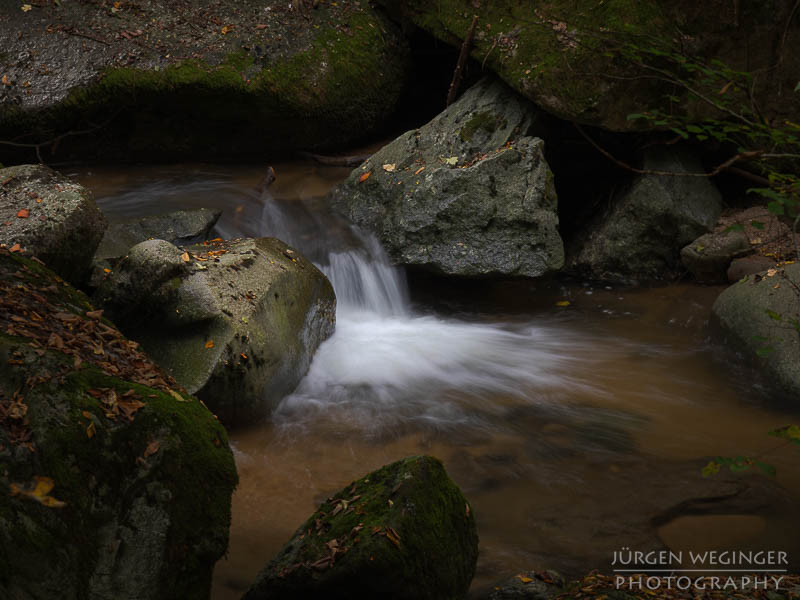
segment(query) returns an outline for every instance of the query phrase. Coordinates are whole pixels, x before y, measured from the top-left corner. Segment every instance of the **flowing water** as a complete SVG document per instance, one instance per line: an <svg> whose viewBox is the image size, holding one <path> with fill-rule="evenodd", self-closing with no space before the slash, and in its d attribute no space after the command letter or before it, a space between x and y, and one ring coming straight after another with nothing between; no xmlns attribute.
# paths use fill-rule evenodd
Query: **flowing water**
<svg viewBox="0 0 800 600"><path fill-rule="evenodd" d="M230 432L241 482L234 496L230 552L215 570L214 599L238 598L259 571L325 497L371 470L404 456L425 453L441 458L474 507L481 540L475 587L526 569L550 567L575 575L596 567L609 572L612 553L624 546L646 550L662 542L674 549L781 547L800 557L795 537L800 518L784 506L800 494L800 458L794 448L773 449L764 459L778 468L777 480L787 491L779 492L766 480L770 503L745 515L738 507L731 514L681 517L655 529L651 518L682 501L708 493L698 473L709 455L758 454L776 445L765 432L798 419L798 408L782 406L761 379L709 340L706 325L711 305L721 288L676 285L651 289L615 289L583 283L531 282L465 284L423 282L409 289L403 273L391 266L376 240L334 218L323 202L324 193L349 171L299 163L276 166L277 180L266 194L255 189L262 169L196 166L82 171L76 178L92 189L110 220L180 208L212 206L225 211L216 229L222 237L274 235L299 248L326 273L338 298L336 333L316 353L308 375L263 425Z"/></svg>

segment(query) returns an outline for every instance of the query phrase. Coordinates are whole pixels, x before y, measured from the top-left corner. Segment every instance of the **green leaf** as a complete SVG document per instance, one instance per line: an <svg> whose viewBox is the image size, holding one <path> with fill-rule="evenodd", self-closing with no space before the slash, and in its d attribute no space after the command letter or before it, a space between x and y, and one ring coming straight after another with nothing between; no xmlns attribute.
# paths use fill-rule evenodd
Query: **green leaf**
<svg viewBox="0 0 800 600"><path fill-rule="evenodd" d="M767 346L765 347L760 348L756 351L756 355L762 358L764 358L768 356L776 350L771 346Z"/></svg>
<svg viewBox="0 0 800 600"><path fill-rule="evenodd" d="M775 201L771 201L773 202L769 202L767 207L770 213L777 216L785 215L785 208L782 203Z"/></svg>
<svg viewBox="0 0 800 600"><path fill-rule="evenodd" d="M796 92L800 91L800 83L799 81L794 89L795 93Z"/></svg>
<svg viewBox="0 0 800 600"><path fill-rule="evenodd" d="M714 475L718 473L721 467L719 463L715 461L710 461L701 471L703 477L708 477Z"/></svg>
<svg viewBox="0 0 800 600"><path fill-rule="evenodd" d="M788 425L769 432L769 435L783 439L788 439L793 441L800 442L800 427L796 425Z"/></svg>
<svg viewBox="0 0 800 600"><path fill-rule="evenodd" d="M765 309L765 311L770 318L776 321L781 321L782 319L782 315L770 309Z"/></svg>
<svg viewBox="0 0 800 600"><path fill-rule="evenodd" d="M761 230L765 229L765 225L763 222L757 221L751 221L750 225L756 229Z"/></svg>
<svg viewBox="0 0 800 600"><path fill-rule="evenodd" d="M683 138L685 139L689 139L689 134L685 131L682 130L678 128L673 127L671 130L679 135Z"/></svg>
<svg viewBox="0 0 800 600"><path fill-rule="evenodd" d="M735 231L743 231L745 230L744 225L740 224L732 224L724 230L724 233L727 233Z"/></svg>
<svg viewBox="0 0 800 600"><path fill-rule="evenodd" d="M702 128L695 125L687 125L686 129L690 132L693 133L702 133L704 130Z"/></svg>
<svg viewBox="0 0 800 600"><path fill-rule="evenodd" d="M772 465L758 461L754 464L760 469L767 475L774 477L776 474L776 468Z"/></svg>
<svg viewBox="0 0 800 600"><path fill-rule="evenodd" d="M647 119L649 117L646 115L637 113L627 114L627 120Z"/></svg>

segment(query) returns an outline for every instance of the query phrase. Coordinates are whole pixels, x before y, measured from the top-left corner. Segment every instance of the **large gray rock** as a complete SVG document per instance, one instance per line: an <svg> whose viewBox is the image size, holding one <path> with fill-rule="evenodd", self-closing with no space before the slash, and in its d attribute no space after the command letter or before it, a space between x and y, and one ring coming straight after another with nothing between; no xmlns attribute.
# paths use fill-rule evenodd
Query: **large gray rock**
<svg viewBox="0 0 800 600"><path fill-rule="evenodd" d="M88 275L92 258L106 227L106 221L88 190L43 165L21 165L0 170L0 242L10 248L17 244L25 250L25 255L36 256L62 277L74 284L81 283Z"/></svg>
<svg viewBox="0 0 800 600"><path fill-rule="evenodd" d="M584 232L576 237L575 247L571 248L569 266L571 270L596 278L615 280L661 279L675 275L680 270L680 250L701 235L712 230L721 212L721 197L715 186L705 177L681 176L682 173L703 173L700 162L685 150L663 147L655 147L646 151L642 167L647 170L665 172L671 175L638 175L627 188L613 198L608 208L589 224Z"/></svg>
<svg viewBox="0 0 800 600"><path fill-rule="evenodd" d="M227 550L232 493L238 479L225 429L199 400L184 393L130 341L92 309L86 298L37 263L0 252L0 465L0 598L19 600L73 599L158 600L169 598L208 598L214 564Z"/></svg>
<svg viewBox="0 0 800 600"><path fill-rule="evenodd" d="M750 243L743 231L723 231L704 234L681 250L681 262L699 283L719 283L728 281L727 271L733 259L751 253Z"/></svg>
<svg viewBox="0 0 800 600"><path fill-rule="evenodd" d="M537 120L535 109L503 84L486 79L474 86L459 100L422 128L407 132L372 156L329 196L334 207L354 223L376 233L394 262L447 274L466 276L502 275L536 277L560 269L563 264L563 245L558 232L557 200L552 174L544 158L542 139L525 136Z"/></svg>
<svg viewBox="0 0 800 600"><path fill-rule="evenodd" d="M795 397L800 393L800 295L800 264L793 264L782 268L748 276L725 290L718 298L712 308L713 322L718 326L729 343L752 360L759 360L769 379L779 385L788 394Z"/></svg>
<svg viewBox="0 0 800 600"><path fill-rule="evenodd" d="M162 240L150 240L134 247L96 292L96 298L130 335L141 342L146 351L182 385L205 401L218 416L229 424L266 416L270 407L292 390L307 371L316 348L333 332L335 317L335 297L328 279L309 261L277 239L261 238L209 243L188 248L187 253Z"/></svg>
<svg viewBox="0 0 800 600"><path fill-rule="evenodd" d="M464 597L474 573L478 549L475 519L470 506L455 483L450 480L440 460L427 456L405 458L386 466L347 486L325 502L298 530L282 550L261 572L243 600L314 598L349 600L384 598L391 600L444 600Z"/></svg>
<svg viewBox="0 0 800 600"><path fill-rule="evenodd" d="M211 230L221 215L221 211L204 208L175 211L161 214L145 216L110 224L103 237L95 255L95 260L116 259L123 256L135 245L149 239L161 239L177 245L193 244L207 240Z"/></svg>

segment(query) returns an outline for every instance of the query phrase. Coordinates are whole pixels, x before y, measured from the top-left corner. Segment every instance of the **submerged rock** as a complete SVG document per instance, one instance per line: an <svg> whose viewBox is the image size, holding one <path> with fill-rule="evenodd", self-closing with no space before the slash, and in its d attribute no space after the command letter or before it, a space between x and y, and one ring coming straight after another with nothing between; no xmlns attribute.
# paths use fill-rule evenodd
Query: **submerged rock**
<svg viewBox="0 0 800 600"><path fill-rule="evenodd" d="M43 165L20 165L0 170L0 242L10 248L18 244L27 256L36 256L62 277L74 284L82 283L88 275L93 255L102 237L107 223L88 190Z"/></svg>
<svg viewBox="0 0 800 600"><path fill-rule="evenodd" d="M188 248L186 253L162 240L151 240L135 246L97 291L96 297L123 329L138 340L152 357L183 386L203 399L216 414L228 424L266 417L270 408L294 388L307 371L316 348L333 333L335 318L335 297L328 279L307 259L277 239L262 238L209 243Z"/></svg>
<svg viewBox="0 0 800 600"><path fill-rule="evenodd" d="M334 207L354 223L376 233L394 262L450 275L473 276L497 275L537 277L560 269L563 264L563 245L558 232L557 199L552 174L544 158L542 139L527 136L537 119L535 108L499 82L486 79L474 86L457 102L420 129L407 132L372 156L329 196Z"/></svg>
<svg viewBox="0 0 800 600"><path fill-rule="evenodd" d="M703 173L702 167L697 159L684 150L653 147L645 153L643 169L666 172L674 175L638 175L625 190L615 196L606 211L598 215L576 239L575 247L571 249L570 269L597 279L621 280L658 279L674 276L680 269L680 250L701 235L712 230L721 212L721 197L715 186L705 177L681 176L681 173Z"/></svg>
<svg viewBox="0 0 800 600"><path fill-rule="evenodd" d="M0 597L21 600L53 598L112 598L120 600L154 600L166 598L208 598L213 565L227 550L231 497L238 478L225 430L201 402L185 393L88 303L87 299L43 267L0 251L0 464Z"/></svg>
<svg viewBox="0 0 800 600"><path fill-rule="evenodd" d="M347 486L325 502L299 529L283 549L261 572L242 600L314 598L346 599L433 600L460 598L465 596L475 569L478 539L471 507L458 488L448 477L440 461L429 456L417 456L392 463Z"/></svg>
<svg viewBox="0 0 800 600"><path fill-rule="evenodd" d="M784 267L748 276L726 289L718 298L712 308L712 320L721 330L724 337L733 348L752 360L757 360L769 378L791 397L796 397L800 392L800 331L798 323L800 319L800 264L792 264Z"/></svg>

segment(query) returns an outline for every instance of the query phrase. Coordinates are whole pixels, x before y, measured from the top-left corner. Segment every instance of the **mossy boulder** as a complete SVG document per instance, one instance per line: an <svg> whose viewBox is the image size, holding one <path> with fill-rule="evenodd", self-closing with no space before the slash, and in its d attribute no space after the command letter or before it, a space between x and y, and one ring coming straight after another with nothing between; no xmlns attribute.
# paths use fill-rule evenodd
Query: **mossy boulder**
<svg viewBox="0 0 800 600"><path fill-rule="evenodd" d="M636 176L614 196L605 210L599 213L575 239L570 251L568 266L572 271L601 280L634 281L672 278L681 272L680 250L699 236L712 230L722 210L721 195L708 178L690 175L704 172L700 161L690 152L679 148L653 147L645 152L642 169L666 174L645 174Z"/></svg>
<svg viewBox="0 0 800 600"><path fill-rule="evenodd" d="M82 283L88 275L93 255L104 233L107 223L88 190L44 165L21 165L0 170L0 243L9 248L18 245L26 256L35 256L44 262L62 277L75 284Z"/></svg>
<svg viewBox="0 0 800 600"><path fill-rule="evenodd" d="M186 394L91 306L86 298L39 264L1 251L0 256L0 466L0 597L21 600L100 598L151 600L170 598L208 598L213 565L227 550L231 497L238 478L225 430L200 401Z"/></svg>
<svg viewBox="0 0 800 600"><path fill-rule="evenodd" d="M800 264L793 264L777 269L773 269L754 275L750 275L726 289L718 298L712 308L712 322L731 347L752 361L757 361L770 380L789 397L796 398L800 391L800 295Z"/></svg>
<svg viewBox="0 0 800 600"><path fill-rule="evenodd" d="M38 149L45 160L70 158L172 160L200 157L282 156L294 149L324 149L362 138L386 124L395 108L408 75L408 47L394 26L366 2L319 2L313 10L306 2L266 3L258 1L177 4L168 0L148 0L139 4L101 7L82 2L46 3L31 11L6 11L0 30L0 71L5 75L0 90L0 139L16 139L23 134L25 143L47 142ZM0 146L3 159L15 162L22 152L33 157L35 149ZM57 144L48 142L64 133Z"/></svg>
<svg viewBox="0 0 800 600"><path fill-rule="evenodd" d="M463 276L540 276L559 269L563 264L563 244L558 231L557 199L552 174L543 156L543 140L528 135L540 123L535 108L501 82L485 78L422 128L407 132L377 152L351 174L345 182L332 191L329 198L334 208L355 224L376 233L394 262L440 273Z"/></svg>
<svg viewBox="0 0 800 600"><path fill-rule="evenodd" d="M474 516L470 506L455 483L450 480L439 460L428 456L418 456L404 459L383 467L350 484L326 501L299 529L283 549L260 573L243 600L312 598L319 597L347 600L382 598L393 600L454 600L465 596L475 570L478 540Z"/></svg>
<svg viewBox="0 0 800 600"><path fill-rule="evenodd" d="M301 254L274 237L228 241L214 241L182 250L162 240L149 240L134 247L98 288L95 298L131 337L140 342L153 359L191 393L196 393L227 424L266 418L270 409L286 394L291 392L307 371L316 348L333 333L335 319L335 295L328 279Z"/></svg>
<svg viewBox="0 0 800 600"><path fill-rule="evenodd" d="M800 20L795 18L793 0L778 0L771 3L711 1L610 0L605 2L577 3L570 0L494 0L486 3L469 0L409 0L399 3L389 0L379 0L382 6L455 48L460 48L475 15L479 16L470 55L483 68L493 71L509 85L545 110L561 118L621 132L654 125L650 122L628 120L627 116L660 106L671 113L679 106L698 117L708 115L708 105L688 96L687 91L664 83L665 55L647 54L648 47L695 57L700 66L720 60L732 69L752 73L754 99L762 112L782 120L797 117L797 98L792 91L800 77L800 56L788 50L800 45ZM708 84L702 81L701 68L695 81L690 73L682 73L694 89L715 95L726 82L722 77ZM679 102L668 103L667 96L683 95ZM772 74L768 77L759 75L764 69Z"/></svg>

